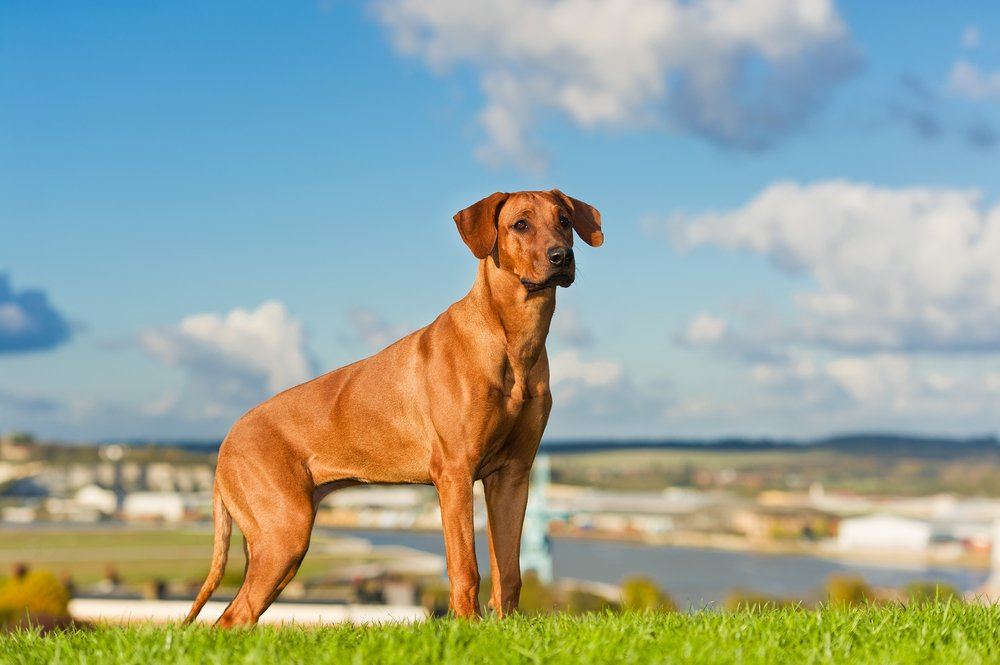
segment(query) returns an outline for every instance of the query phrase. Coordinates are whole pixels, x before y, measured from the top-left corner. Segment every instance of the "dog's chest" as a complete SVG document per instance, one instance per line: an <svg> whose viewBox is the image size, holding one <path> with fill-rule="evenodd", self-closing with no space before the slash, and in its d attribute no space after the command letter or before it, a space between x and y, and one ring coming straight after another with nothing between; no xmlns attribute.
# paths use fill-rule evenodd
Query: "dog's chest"
<svg viewBox="0 0 1000 665"><path fill-rule="evenodd" d="M547 362L543 362L537 352L525 357L514 355L505 358L501 393L504 410L515 416L525 408L525 404L534 398L547 394L549 389L548 382L548 371Z"/></svg>
<svg viewBox="0 0 1000 665"><path fill-rule="evenodd" d="M492 390L491 403L492 415L487 418L487 424L478 454L480 460L479 470L483 477L513 458L526 457L531 458L541 437L551 404L546 382L525 382L526 390L520 390L517 382L508 383L507 389Z"/></svg>

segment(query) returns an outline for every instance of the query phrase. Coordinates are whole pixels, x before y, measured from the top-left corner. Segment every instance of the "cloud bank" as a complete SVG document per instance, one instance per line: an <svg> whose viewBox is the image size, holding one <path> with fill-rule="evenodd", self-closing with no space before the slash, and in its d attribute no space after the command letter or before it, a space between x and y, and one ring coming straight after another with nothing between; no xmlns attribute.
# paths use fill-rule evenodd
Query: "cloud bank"
<svg viewBox="0 0 1000 665"><path fill-rule="evenodd" d="M856 71L860 58L833 0L508 0L376 0L374 10L400 53L419 58L437 72L468 66L476 75L486 101L478 119L487 138L476 153L486 162L538 169L545 159L530 135L533 127L548 113L562 115L583 129L666 127L694 133L721 145L748 150L766 148L801 126L825 99L829 91Z"/></svg>
<svg viewBox="0 0 1000 665"><path fill-rule="evenodd" d="M771 185L743 207L730 211L678 217L673 221L676 238L684 248L708 245L760 254L787 273L806 275L814 286L795 294L795 321L756 340L761 346L772 342L803 343L843 350L864 351L994 352L1000 350L1000 244L1000 206L986 207L977 191L918 187L893 189L846 181L827 181L806 185L786 181ZM756 333L745 330L736 332L745 341ZM686 334L692 343L700 340L690 327Z"/></svg>
<svg viewBox="0 0 1000 665"><path fill-rule="evenodd" d="M959 60L953 67L950 73L948 81L948 89L956 96L973 101L984 101L1000 97L1000 71L990 71L984 70L966 60Z"/></svg>
<svg viewBox="0 0 1000 665"><path fill-rule="evenodd" d="M11 286L8 274L0 274L0 354L50 350L66 342L72 337L73 328L66 318L51 305L46 294L39 290L27 290L15 292Z"/></svg>
<svg viewBox="0 0 1000 665"><path fill-rule="evenodd" d="M888 188L835 179L809 184L782 182L769 186L740 208L694 215L678 214L670 221L675 240L683 248L706 246L756 253L803 284L788 303L775 303L775 313L747 307L726 313L703 311L692 316L674 335L682 346L717 351L741 362L750 389L744 398L726 405L707 398L698 401L701 418L738 423L742 429L768 423L781 432L791 426L822 431L888 427L937 426L947 430L997 422L995 405L1000 393L1000 372L996 372L1000 338L1000 205L986 205L977 191L926 187Z"/></svg>
<svg viewBox="0 0 1000 665"><path fill-rule="evenodd" d="M388 322L375 310L371 308L360 307L351 309L348 313L348 318L358 337L362 341L371 349L376 351L386 347L400 339L412 331L407 326Z"/></svg>
<svg viewBox="0 0 1000 665"><path fill-rule="evenodd" d="M225 431L239 414L275 393L310 379L316 372L302 324L279 301L266 301L254 309L235 308L225 313L204 313L185 317L175 324L142 330L135 338L138 348L163 365L181 370L184 382L178 386L167 386L157 396L138 399L108 399L78 392L67 398L54 398L17 389L0 387L0 416L25 423L49 436L106 438L111 437L160 438L198 436L216 437Z"/></svg>
<svg viewBox="0 0 1000 665"><path fill-rule="evenodd" d="M225 314L208 313L185 317L176 325L141 331L138 337L139 346L151 356L168 366L182 368L188 375L192 388L201 395L228 405L246 408L272 394L307 380L314 375L314 363L307 349L305 334L301 323L289 314L282 302L267 301L254 310L236 308ZM150 409L160 412L171 401L165 397L160 403L148 405Z"/></svg>

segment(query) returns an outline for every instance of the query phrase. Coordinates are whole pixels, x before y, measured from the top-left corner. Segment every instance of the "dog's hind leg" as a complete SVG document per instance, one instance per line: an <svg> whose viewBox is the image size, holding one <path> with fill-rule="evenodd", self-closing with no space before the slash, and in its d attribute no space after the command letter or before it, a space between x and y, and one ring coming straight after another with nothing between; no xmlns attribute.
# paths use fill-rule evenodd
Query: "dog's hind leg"
<svg viewBox="0 0 1000 665"><path fill-rule="evenodd" d="M312 521L312 514L290 516L280 528L275 530L260 531L248 537L248 562L246 576L236 597L218 620L218 625L222 627L255 623L295 575L308 549Z"/></svg>
<svg viewBox="0 0 1000 665"><path fill-rule="evenodd" d="M217 489L216 489L213 496L213 513L214 535L213 557L210 571L198 594L184 623L189 624L195 620L203 607L217 588L223 577L228 557L232 523L232 519Z"/></svg>
<svg viewBox="0 0 1000 665"><path fill-rule="evenodd" d="M255 623L294 576L308 549L315 515L311 481L301 468L290 467L282 470L277 478L273 475L248 482L244 479L229 486L241 494L238 498L227 497L227 503L233 506L232 515L247 540L247 564L245 577L238 593L219 619L217 625L225 627Z"/></svg>

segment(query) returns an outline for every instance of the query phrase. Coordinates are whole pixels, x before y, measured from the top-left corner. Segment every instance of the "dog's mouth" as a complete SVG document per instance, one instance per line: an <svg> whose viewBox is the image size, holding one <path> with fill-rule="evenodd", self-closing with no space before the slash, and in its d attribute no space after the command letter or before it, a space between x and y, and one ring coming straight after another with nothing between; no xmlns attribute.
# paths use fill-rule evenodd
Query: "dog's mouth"
<svg viewBox="0 0 1000 665"><path fill-rule="evenodd" d="M553 288L557 286L566 287L570 286L574 282L574 277L570 274L566 272L559 272L550 276L545 280L541 282L534 282L525 278L521 278L521 282L529 293L537 292L549 288Z"/></svg>

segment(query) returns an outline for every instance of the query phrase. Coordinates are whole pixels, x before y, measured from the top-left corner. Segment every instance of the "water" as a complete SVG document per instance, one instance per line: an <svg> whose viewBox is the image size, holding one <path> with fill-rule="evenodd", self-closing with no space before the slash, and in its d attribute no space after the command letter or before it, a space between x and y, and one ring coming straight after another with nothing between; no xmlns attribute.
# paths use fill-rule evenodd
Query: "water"
<svg viewBox="0 0 1000 665"><path fill-rule="evenodd" d="M555 576L618 584L625 576L641 574L653 578L683 606L701 606L721 601L733 588L740 587L777 596L804 598L816 595L827 577L833 574L859 574L874 586L901 587L912 581L933 581L948 584L962 591L976 590L988 577L987 571L960 568L910 567L887 567L796 555L772 555L747 552L661 546L560 538L552 541ZM369 540L376 545L400 545L437 554L445 553L441 534L323 529L328 533L355 536ZM477 557L484 577L489 571L488 551L484 534L477 537Z"/></svg>

